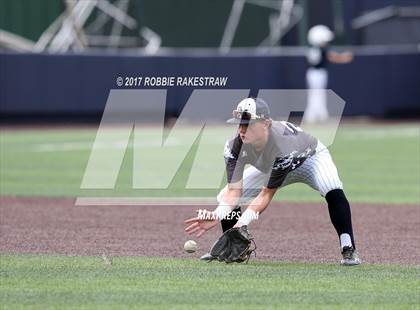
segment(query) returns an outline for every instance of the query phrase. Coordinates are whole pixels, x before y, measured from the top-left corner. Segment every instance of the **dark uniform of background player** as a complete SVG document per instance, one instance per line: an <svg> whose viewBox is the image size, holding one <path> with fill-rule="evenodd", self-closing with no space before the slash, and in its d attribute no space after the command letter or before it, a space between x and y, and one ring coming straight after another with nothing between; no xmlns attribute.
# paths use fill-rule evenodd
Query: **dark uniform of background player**
<svg viewBox="0 0 420 310"><path fill-rule="evenodd" d="M308 68L306 74L306 82L308 90L308 94L307 107L304 116L304 122L309 123L322 122L327 120L329 117L327 106L327 98L325 90L328 88L328 63L344 64L352 61L353 55L349 52L344 52L340 53L329 50L329 44L334 38L334 33L327 27L323 25L316 25L309 30L308 35L308 40L309 46L307 52L307 58Z"/></svg>

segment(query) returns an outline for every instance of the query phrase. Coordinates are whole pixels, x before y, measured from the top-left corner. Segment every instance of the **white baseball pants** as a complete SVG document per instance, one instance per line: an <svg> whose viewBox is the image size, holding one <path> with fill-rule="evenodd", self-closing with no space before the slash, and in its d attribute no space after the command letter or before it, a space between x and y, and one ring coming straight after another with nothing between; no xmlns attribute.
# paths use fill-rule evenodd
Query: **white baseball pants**
<svg viewBox="0 0 420 310"><path fill-rule="evenodd" d="M312 188L320 193L324 197L330 191L336 189L343 189L343 185L338 175L337 169L327 148L319 140L316 150L316 153L308 159L300 166L288 174L280 188L284 187L290 184L299 183L303 183L308 185ZM261 191L262 187L266 185L269 178L269 174L266 174L251 166L244 170L243 177L243 188L242 195L239 202L239 205L244 206L248 205ZM219 192L217 198L218 202L222 201L223 196L227 189L227 186Z"/></svg>
<svg viewBox="0 0 420 310"><path fill-rule="evenodd" d="M306 77L307 85L308 89L307 106L303 116L303 121L310 123L326 121L329 117L327 106L327 94L326 90L328 82L328 75L327 70L322 68L318 69L314 68L310 68L307 70Z"/></svg>

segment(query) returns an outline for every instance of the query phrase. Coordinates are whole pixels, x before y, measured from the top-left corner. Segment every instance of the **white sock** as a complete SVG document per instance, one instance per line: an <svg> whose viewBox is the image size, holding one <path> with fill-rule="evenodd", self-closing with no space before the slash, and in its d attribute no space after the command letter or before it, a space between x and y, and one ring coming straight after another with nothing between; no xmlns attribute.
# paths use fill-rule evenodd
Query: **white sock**
<svg viewBox="0 0 420 310"><path fill-rule="evenodd" d="M340 240L341 248L343 248L347 246L348 247L352 247L352 244L350 235L346 233L344 233L340 235Z"/></svg>

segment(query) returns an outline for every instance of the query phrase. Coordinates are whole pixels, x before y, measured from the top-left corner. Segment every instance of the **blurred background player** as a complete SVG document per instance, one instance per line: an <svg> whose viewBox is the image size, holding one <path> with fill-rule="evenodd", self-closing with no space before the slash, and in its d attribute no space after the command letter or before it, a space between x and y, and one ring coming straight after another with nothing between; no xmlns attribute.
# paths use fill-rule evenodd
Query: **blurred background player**
<svg viewBox="0 0 420 310"><path fill-rule="evenodd" d="M329 43L334 39L334 34L326 25L316 25L309 30L308 35L308 40L310 47L308 48L307 55L308 68L306 74L306 80L308 91L307 107L304 116L304 120L308 123L320 122L328 120L329 115L327 105L327 95L326 91L328 84L328 72L327 68L328 62L344 64L352 61L353 57L352 53L348 52L339 53L328 50Z"/></svg>

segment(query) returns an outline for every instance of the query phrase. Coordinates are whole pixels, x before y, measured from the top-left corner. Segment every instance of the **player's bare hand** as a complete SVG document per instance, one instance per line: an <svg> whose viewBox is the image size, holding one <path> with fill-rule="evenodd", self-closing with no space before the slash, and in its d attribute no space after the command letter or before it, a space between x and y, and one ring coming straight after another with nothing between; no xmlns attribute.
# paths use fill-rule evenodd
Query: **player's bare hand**
<svg viewBox="0 0 420 310"><path fill-rule="evenodd" d="M200 210L198 216L185 220L185 222L184 223L188 225L185 229L185 230L188 234L192 234L197 233L196 237L199 237L207 231L217 225L218 221L219 220L212 219L211 214L211 212L206 210ZM207 213L210 216L206 216Z"/></svg>

